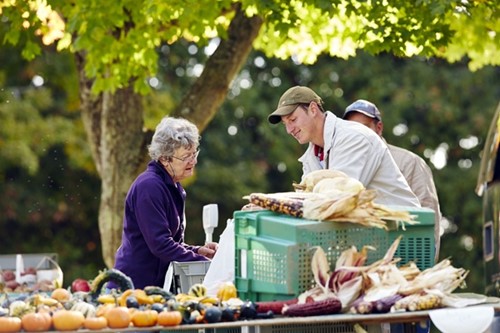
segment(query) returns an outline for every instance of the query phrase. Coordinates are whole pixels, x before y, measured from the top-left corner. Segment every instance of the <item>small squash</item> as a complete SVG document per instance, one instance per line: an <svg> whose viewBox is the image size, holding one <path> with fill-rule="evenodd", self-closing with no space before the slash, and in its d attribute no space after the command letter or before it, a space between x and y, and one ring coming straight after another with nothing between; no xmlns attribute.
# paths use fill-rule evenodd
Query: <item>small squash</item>
<svg viewBox="0 0 500 333"><path fill-rule="evenodd" d="M134 326L137 327L151 327L156 325L157 323L158 316L158 312L153 310L147 309L145 310L138 310L133 313L131 317L131 321Z"/></svg>
<svg viewBox="0 0 500 333"><path fill-rule="evenodd" d="M84 325L83 323L84 328L91 330L97 330L106 329L108 326L107 320L105 317L101 316L99 317L89 317L85 318Z"/></svg>
<svg viewBox="0 0 500 333"><path fill-rule="evenodd" d="M102 288L106 283L111 281L117 284L118 288L123 292L129 289L135 289L131 278L126 275L120 271L116 269L112 268L113 269L107 269L101 272L96 276L92 282L92 288L89 294L93 299L97 299L101 293Z"/></svg>
<svg viewBox="0 0 500 333"><path fill-rule="evenodd" d="M181 312L176 310L172 311L163 311L158 314L157 323L158 325L166 327L171 326L176 326L181 324L183 320L183 317Z"/></svg>
<svg viewBox="0 0 500 333"><path fill-rule="evenodd" d="M193 285L189 288L188 295L198 297L203 297L207 295L207 289L204 285L200 283L197 283Z"/></svg>
<svg viewBox="0 0 500 333"><path fill-rule="evenodd" d="M117 306L119 307L113 307L106 311L105 316L108 322L108 328L126 328L130 326L131 320L131 315L127 307Z"/></svg>
<svg viewBox="0 0 500 333"><path fill-rule="evenodd" d="M50 296L51 298L56 300L60 302L60 303L64 303L70 301L72 297L72 295L70 291L66 289L62 288L57 288L53 290Z"/></svg>
<svg viewBox="0 0 500 333"><path fill-rule="evenodd" d="M237 290L233 282L227 281L229 282L225 282L219 286L217 293L217 298L221 301L226 301L232 298L237 298Z"/></svg>
<svg viewBox="0 0 500 333"><path fill-rule="evenodd" d="M21 321L23 330L27 332L36 332L49 331L52 326L52 318L49 312L33 312L32 313L28 313L22 316Z"/></svg>
<svg viewBox="0 0 500 333"><path fill-rule="evenodd" d="M53 324L55 329L59 331L72 331L80 329L83 325L85 317L81 312L72 310L59 310L54 313L52 318L53 320Z"/></svg>
<svg viewBox="0 0 500 333"><path fill-rule="evenodd" d="M5 333L15 333L20 331L22 326L21 319L17 317L10 317L4 316L6 317L0 317L0 332Z"/></svg>

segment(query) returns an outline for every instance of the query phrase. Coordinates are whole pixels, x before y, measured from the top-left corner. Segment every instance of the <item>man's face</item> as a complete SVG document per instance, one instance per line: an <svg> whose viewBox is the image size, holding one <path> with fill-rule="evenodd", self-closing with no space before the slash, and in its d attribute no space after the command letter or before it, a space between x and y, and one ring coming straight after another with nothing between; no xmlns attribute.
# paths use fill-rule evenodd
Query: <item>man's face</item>
<svg viewBox="0 0 500 333"><path fill-rule="evenodd" d="M311 114L305 106L300 105L290 114L282 117L282 122L285 126L287 133L293 136L299 143L303 144L307 143L311 141L313 123Z"/></svg>
<svg viewBox="0 0 500 333"><path fill-rule="evenodd" d="M354 121L355 121L364 125L371 129L379 135L381 135L382 131L380 127L376 124L380 123L380 122L373 118L367 116L361 113L353 111L354 112L349 112L345 118L345 120Z"/></svg>

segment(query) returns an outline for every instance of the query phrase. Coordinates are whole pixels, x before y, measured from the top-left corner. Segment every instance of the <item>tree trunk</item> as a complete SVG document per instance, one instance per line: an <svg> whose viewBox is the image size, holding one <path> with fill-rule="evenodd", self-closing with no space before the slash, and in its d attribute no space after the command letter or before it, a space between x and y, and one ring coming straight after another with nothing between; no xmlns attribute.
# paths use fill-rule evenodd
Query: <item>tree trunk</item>
<svg viewBox="0 0 500 333"><path fill-rule="evenodd" d="M113 93L104 93L97 96L91 94L90 90L92 81L85 76L83 68L85 58L80 54L76 56L80 79L80 96L82 104L82 116L92 153L101 181L101 192L99 214L98 218L101 238L103 259L108 267L113 267L115 253L121 242L122 223L125 197L131 183L139 172L138 168L143 165L146 145L144 141L145 136L143 132L143 108L141 102L141 96L135 93L131 87L118 90Z"/></svg>
<svg viewBox="0 0 500 333"><path fill-rule="evenodd" d="M218 109L223 102L226 96L231 83L243 65L252 49L253 42L257 36L263 23L262 17L256 16L250 18L245 15L238 4L235 15L228 29L228 37L222 40L214 54L208 59L203 72L185 96L176 110L173 116L183 117L190 120L197 125L200 131L203 131L215 115Z"/></svg>
<svg viewBox="0 0 500 333"><path fill-rule="evenodd" d="M132 84L126 88L97 95L91 94L92 79L87 78L84 70L85 56L82 52L75 55L79 75L82 117L96 168L101 179L101 193L99 213L99 225L104 263L111 268L114 264L115 253L121 242L121 235L123 223L124 201L129 187L139 172L145 158L147 158L146 147L151 138L151 133L143 133L143 114L142 97L133 91ZM248 18L238 9L228 31L228 38L222 40L217 50L207 62L203 72L182 101L178 113L172 115L190 119L202 131L213 117L224 100L230 84L246 60L262 24L262 19L258 17Z"/></svg>

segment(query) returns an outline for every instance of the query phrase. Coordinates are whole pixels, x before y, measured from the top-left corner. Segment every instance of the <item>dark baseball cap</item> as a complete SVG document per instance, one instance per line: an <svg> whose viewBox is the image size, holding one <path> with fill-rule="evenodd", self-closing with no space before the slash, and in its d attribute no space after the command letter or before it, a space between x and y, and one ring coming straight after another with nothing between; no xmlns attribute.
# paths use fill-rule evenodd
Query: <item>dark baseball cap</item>
<svg viewBox="0 0 500 333"><path fill-rule="evenodd" d="M381 114L376 105L366 100L361 99L357 100L348 106L345 110L343 117L345 119L348 113L353 112L353 111L361 113L371 118L377 119L377 120L381 121L382 119Z"/></svg>
<svg viewBox="0 0 500 333"><path fill-rule="evenodd" d="M312 89L302 86L295 86L288 89L281 97L278 103L277 109L268 116L268 121L272 124L276 124L280 122L282 116L289 115L296 109L298 105L303 104L308 104L313 101L320 105L324 104L322 100Z"/></svg>

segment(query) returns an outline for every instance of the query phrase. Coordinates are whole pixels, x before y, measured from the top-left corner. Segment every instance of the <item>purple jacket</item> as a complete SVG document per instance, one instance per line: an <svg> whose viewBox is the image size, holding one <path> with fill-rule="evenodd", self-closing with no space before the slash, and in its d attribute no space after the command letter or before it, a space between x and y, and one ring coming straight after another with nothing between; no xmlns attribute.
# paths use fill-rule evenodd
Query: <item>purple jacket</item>
<svg viewBox="0 0 500 333"><path fill-rule="evenodd" d="M115 268L121 271L132 279L135 288L143 288L147 286L158 286L163 287L166 272L171 261L202 261L209 260L204 256L197 254L198 247L184 244L184 228L183 221L186 192L179 183L175 184L170 176L164 169L159 162L151 161L144 172L138 176L128 191L125 203L125 212L121 245L117 251L115 259Z"/></svg>

